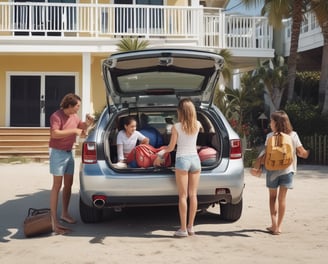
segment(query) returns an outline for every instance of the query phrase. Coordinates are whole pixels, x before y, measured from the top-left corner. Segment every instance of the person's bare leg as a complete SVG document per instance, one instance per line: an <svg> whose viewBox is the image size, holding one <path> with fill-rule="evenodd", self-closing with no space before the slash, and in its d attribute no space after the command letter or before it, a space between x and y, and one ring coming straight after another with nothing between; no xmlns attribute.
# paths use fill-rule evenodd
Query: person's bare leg
<svg viewBox="0 0 328 264"><path fill-rule="evenodd" d="M194 222L198 206L197 193L199 182L200 175L200 171L195 172L189 173L188 178L189 176L188 186L189 206L189 215L187 228L188 227L189 229L194 227Z"/></svg>
<svg viewBox="0 0 328 264"><path fill-rule="evenodd" d="M182 231L186 231L187 227L187 200L188 180L188 175L186 171L181 171L183 170L176 169L176 182L178 191L179 199L179 208L180 224L180 228Z"/></svg>
<svg viewBox="0 0 328 264"><path fill-rule="evenodd" d="M52 222L53 227L53 231L58 234L64 234L68 229L65 227L59 224L57 217L58 198L62 183L62 176L53 176L53 184L50 197L50 206Z"/></svg>
<svg viewBox="0 0 328 264"><path fill-rule="evenodd" d="M270 213L272 225L267 229L271 232L274 232L277 228L277 189L271 189L270 187L269 192L269 201Z"/></svg>
<svg viewBox="0 0 328 264"><path fill-rule="evenodd" d="M69 211L68 213L69 204L71 196L71 190L73 182L73 175L67 174L65 174L64 177L64 185L62 195L62 201L63 205L62 206L62 210L61 219L66 222L71 224L76 223L76 220L70 216Z"/></svg>
<svg viewBox="0 0 328 264"><path fill-rule="evenodd" d="M281 233L281 228L283 219L285 214L286 208L286 198L288 189L286 187L282 186L280 186L278 196L278 214L277 227L275 231L277 233Z"/></svg>

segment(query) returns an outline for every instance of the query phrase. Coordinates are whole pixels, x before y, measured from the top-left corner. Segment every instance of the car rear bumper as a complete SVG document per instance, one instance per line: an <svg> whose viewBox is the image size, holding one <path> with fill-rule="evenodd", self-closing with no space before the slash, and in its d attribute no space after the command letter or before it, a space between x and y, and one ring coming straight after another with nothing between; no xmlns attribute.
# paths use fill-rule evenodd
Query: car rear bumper
<svg viewBox="0 0 328 264"><path fill-rule="evenodd" d="M101 196L106 197L100 203L101 207L127 207L144 206L167 205L178 205L178 198L174 172L140 173L118 174L107 168L103 169L105 164L94 164L92 165L81 165L80 172L80 196L83 202L89 206L95 206L94 201L94 196ZM227 166L230 168L236 168L228 172L226 171L220 172L219 170L211 171L202 171L198 192L198 204L229 203L237 204L241 200L244 187L244 182L243 167L239 166Z"/></svg>

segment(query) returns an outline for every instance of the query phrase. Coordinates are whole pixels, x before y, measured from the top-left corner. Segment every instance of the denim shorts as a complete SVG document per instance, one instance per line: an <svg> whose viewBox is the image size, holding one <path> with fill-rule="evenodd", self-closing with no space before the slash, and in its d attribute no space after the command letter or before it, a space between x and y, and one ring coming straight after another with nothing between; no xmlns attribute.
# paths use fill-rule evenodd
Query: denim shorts
<svg viewBox="0 0 328 264"><path fill-rule="evenodd" d="M266 186L269 188L275 189L279 187L279 186L283 186L289 189L292 189L293 187L293 178L294 172L289 172L289 173L274 177L271 176L273 176L272 173L268 172L266 176Z"/></svg>
<svg viewBox="0 0 328 264"><path fill-rule="evenodd" d="M50 148L49 152L50 154L50 173L54 175L55 176L63 176L66 174L73 175L74 173L74 158L72 154L72 151L58 150L59 149Z"/></svg>
<svg viewBox="0 0 328 264"><path fill-rule="evenodd" d="M201 165L200 160L198 155L190 155L186 156L180 156L176 157L175 166L176 169L182 170L190 172L200 171L201 169Z"/></svg>

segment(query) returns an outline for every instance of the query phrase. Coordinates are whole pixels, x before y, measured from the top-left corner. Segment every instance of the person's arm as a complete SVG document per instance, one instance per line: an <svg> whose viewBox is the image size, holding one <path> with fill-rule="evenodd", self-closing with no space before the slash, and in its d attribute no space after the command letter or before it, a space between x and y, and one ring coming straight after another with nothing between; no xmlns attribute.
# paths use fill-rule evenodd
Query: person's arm
<svg viewBox="0 0 328 264"><path fill-rule="evenodd" d="M141 141L140 143L143 144L147 144L148 146L149 142L150 142L148 137L146 137L142 140Z"/></svg>
<svg viewBox="0 0 328 264"><path fill-rule="evenodd" d="M158 152L157 155L156 159L154 161L154 165L156 166L160 166L163 161L164 156L165 154L170 152L174 150L177 142L177 138L178 134L177 131L174 126L172 126L171 135L170 141L168 147Z"/></svg>
<svg viewBox="0 0 328 264"><path fill-rule="evenodd" d="M148 137L144 136L141 132L137 131L133 132L135 133L139 136L137 138L141 145L142 144L146 144L148 145L150 140L149 139Z"/></svg>
<svg viewBox="0 0 328 264"><path fill-rule="evenodd" d="M173 124L171 132L171 136L169 144L165 150L165 153L164 154L168 152L172 152L175 148L177 141L178 133L174 125Z"/></svg>
<svg viewBox="0 0 328 264"><path fill-rule="evenodd" d="M122 131L119 131L117 135L116 141L117 151L117 156L118 162L124 162L125 160L123 148L124 141L123 139L123 135L124 135Z"/></svg>
<svg viewBox="0 0 328 264"><path fill-rule="evenodd" d="M79 128L86 131L90 125L91 126L94 122L94 118L89 114L87 114L86 117L86 121L82 122L81 120L78 126L78 128Z"/></svg>
<svg viewBox="0 0 328 264"><path fill-rule="evenodd" d="M298 157L302 158L307 159L309 155L309 151L304 148L303 146L300 146L296 148L296 153Z"/></svg>
<svg viewBox="0 0 328 264"><path fill-rule="evenodd" d="M125 160L123 150L123 144L117 144L117 150L118 162L124 162Z"/></svg>

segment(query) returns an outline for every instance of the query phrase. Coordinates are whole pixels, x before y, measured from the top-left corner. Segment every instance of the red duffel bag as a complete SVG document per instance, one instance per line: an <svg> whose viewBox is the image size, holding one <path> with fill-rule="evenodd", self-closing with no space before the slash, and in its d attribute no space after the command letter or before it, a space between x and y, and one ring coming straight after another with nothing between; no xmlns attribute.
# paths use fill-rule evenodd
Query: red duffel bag
<svg viewBox="0 0 328 264"><path fill-rule="evenodd" d="M207 147L201 147L198 151L198 153L201 163L202 166L209 166L214 165L217 161L217 152L214 148L205 146Z"/></svg>
<svg viewBox="0 0 328 264"><path fill-rule="evenodd" d="M129 164L136 163L138 167L144 168L153 167L154 160L155 160L159 151L166 148L166 146L163 146L159 148L154 148L153 146L145 144L140 144L135 147L129 154L127 158L127 164ZM171 160L170 153L166 153L164 156L163 163L161 164L163 167L167 167L171 165Z"/></svg>

